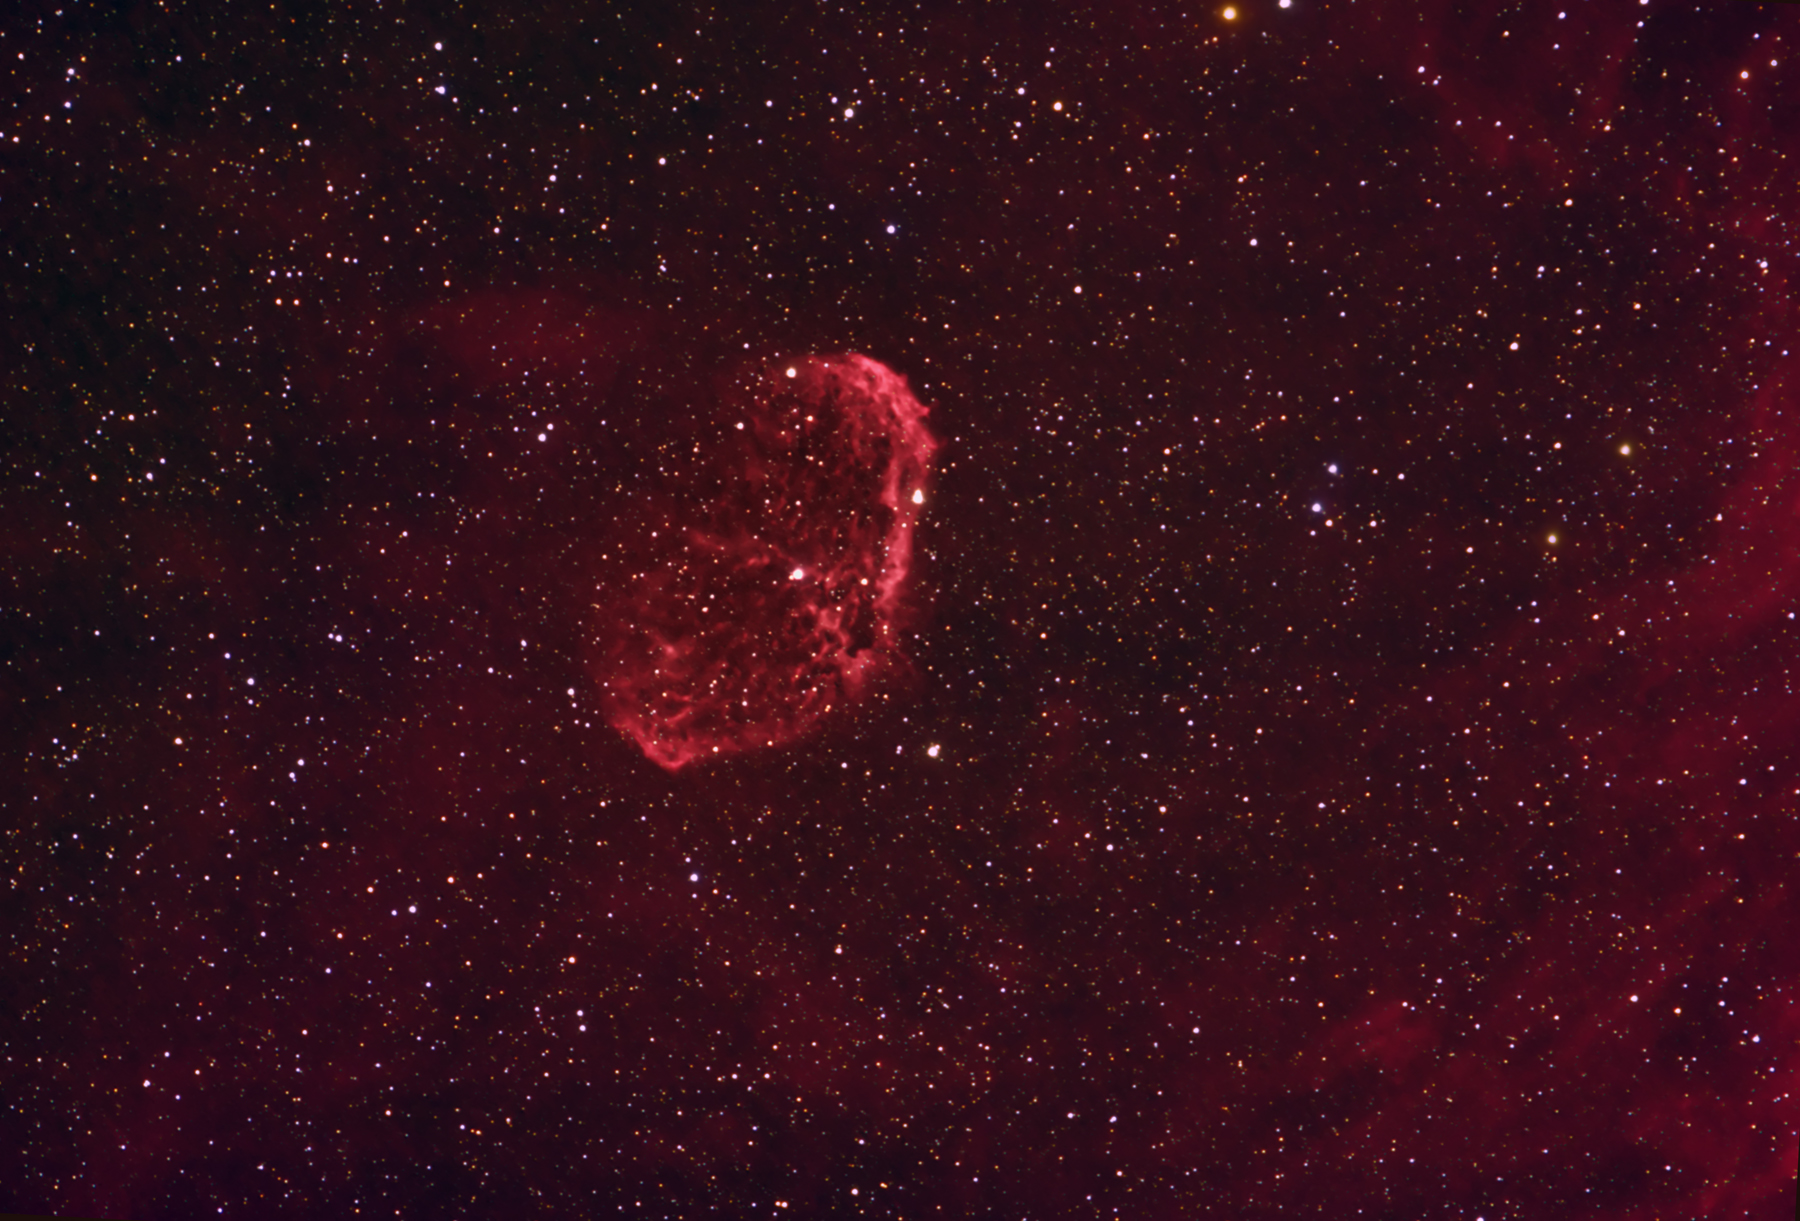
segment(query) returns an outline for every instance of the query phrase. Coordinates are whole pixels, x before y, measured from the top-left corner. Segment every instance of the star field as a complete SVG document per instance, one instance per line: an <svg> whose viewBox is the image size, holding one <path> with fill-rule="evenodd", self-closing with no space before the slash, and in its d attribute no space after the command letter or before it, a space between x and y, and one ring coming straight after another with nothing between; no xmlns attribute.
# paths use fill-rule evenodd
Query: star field
<svg viewBox="0 0 1800 1221"><path fill-rule="evenodd" d="M1800 766L1800 426L1794 288L1800 269L1800 26L1786 6L1592 0L1469 6L1280 2L1134 5L30 5L0 19L1 567L0 1208L99 1217L1786 1217L1795 1205ZM908 463L885 434L779 451L743 387L855 352L893 373L925 409ZM633 738L652 688L668 721L710 698L747 723L712 760ZM623 684L621 656L675 667L700 638L725 661L691 682ZM808 609L850 660L796 659L782 598ZM809 696L778 734L755 722L746 690ZM872 578L880 609L837 629Z"/></svg>

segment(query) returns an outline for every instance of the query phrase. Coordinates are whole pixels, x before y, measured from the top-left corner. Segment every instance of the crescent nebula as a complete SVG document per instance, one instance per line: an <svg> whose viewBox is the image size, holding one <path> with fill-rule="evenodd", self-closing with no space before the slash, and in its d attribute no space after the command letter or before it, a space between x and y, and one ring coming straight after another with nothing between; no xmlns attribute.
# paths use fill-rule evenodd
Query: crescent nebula
<svg viewBox="0 0 1800 1221"><path fill-rule="evenodd" d="M875 678L902 662L900 627L906 622L915 533L924 509L931 459L939 444L925 426L928 413L899 374L865 355L807 356L754 371L723 397L717 455L695 487L706 491L679 500L618 590L596 602L595 633L606 720L671 772L698 761L794 742L867 694Z"/></svg>

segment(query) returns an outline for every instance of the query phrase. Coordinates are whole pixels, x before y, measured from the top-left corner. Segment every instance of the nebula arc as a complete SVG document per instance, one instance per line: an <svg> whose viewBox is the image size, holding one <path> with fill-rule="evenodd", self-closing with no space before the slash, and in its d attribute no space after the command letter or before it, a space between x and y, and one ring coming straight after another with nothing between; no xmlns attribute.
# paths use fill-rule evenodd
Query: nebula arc
<svg viewBox="0 0 1800 1221"><path fill-rule="evenodd" d="M738 378L719 406L718 456L698 484L710 490L705 500L679 501L630 579L595 603L595 630L606 720L671 772L698 761L795 742L868 694L876 678L903 662L901 629L908 619L915 536L926 502L931 460L939 445L926 426L928 413L899 374L865 355L839 354L777 362Z"/></svg>

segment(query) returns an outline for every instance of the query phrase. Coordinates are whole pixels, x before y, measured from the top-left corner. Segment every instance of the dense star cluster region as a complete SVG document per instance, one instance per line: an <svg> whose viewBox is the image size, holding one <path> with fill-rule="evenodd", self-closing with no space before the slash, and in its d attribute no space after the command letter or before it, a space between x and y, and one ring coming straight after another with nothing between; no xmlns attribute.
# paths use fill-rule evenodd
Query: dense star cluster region
<svg viewBox="0 0 1800 1221"><path fill-rule="evenodd" d="M1800 14L1790 6L1635 0L1182 3L73 5L31 2L0 15L0 336L0 709L0 1209L125 1218L497 1217L1769 1218L1791 1215L1800 1114L1800 466Z"/></svg>

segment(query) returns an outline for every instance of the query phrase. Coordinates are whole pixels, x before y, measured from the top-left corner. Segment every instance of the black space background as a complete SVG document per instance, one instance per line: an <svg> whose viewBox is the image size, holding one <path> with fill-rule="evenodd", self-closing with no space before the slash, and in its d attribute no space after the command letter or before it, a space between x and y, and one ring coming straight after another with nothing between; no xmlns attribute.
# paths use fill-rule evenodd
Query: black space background
<svg viewBox="0 0 1800 1221"><path fill-rule="evenodd" d="M458 6L28 3L0 18L0 812L0 1206L121 1218L435 1216L1781 1217L1792 1207L1795 1163L1800 551L1794 339L1800 30L1791 7L1665 3L1103 5L1006 3ZM729 424L720 386L748 361L862 351L908 378L940 439L899 678L802 745L665 773L600 719L591 663L597 618L633 613L608 561L730 478L693 455Z"/></svg>

